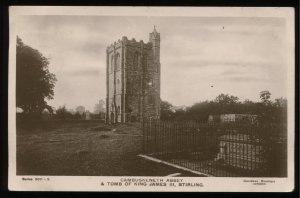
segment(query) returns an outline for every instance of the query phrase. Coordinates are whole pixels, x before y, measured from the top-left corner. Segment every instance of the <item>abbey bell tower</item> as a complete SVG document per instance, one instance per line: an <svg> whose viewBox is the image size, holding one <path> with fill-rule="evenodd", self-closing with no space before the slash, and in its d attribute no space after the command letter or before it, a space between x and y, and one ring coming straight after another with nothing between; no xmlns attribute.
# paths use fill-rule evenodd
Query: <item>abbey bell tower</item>
<svg viewBox="0 0 300 198"><path fill-rule="evenodd" d="M107 87L106 108L106 123L131 122L141 121L144 118L160 119L160 39L160 35L154 25L154 30L149 35L149 43L144 43L141 39L138 43L134 38L130 40L126 37L120 39L109 46L106 51L107 55L106 82Z"/></svg>

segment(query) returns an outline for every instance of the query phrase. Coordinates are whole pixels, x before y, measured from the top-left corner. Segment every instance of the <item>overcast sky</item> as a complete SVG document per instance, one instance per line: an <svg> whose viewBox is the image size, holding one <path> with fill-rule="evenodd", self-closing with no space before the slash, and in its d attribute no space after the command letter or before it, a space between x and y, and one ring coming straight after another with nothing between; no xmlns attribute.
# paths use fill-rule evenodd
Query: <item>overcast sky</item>
<svg viewBox="0 0 300 198"><path fill-rule="evenodd" d="M96 103L101 99L105 99L106 95L105 75L106 69L106 47L123 36L140 40L148 41L148 37L155 24L161 36L161 98L170 102L175 105L191 105L196 102L214 99L219 93L225 93L237 96L242 100L249 99L255 101L259 101L259 92L263 90L270 90L273 99L279 97L286 97L286 69L287 65L286 34L286 24L284 18L245 18L167 17L144 17L80 16L24 16L18 25L18 34L25 44L37 49L51 59L49 68L57 77L54 100L49 101L49 104L57 108L62 105L72 108L82 105L92 111Z"/></svg>

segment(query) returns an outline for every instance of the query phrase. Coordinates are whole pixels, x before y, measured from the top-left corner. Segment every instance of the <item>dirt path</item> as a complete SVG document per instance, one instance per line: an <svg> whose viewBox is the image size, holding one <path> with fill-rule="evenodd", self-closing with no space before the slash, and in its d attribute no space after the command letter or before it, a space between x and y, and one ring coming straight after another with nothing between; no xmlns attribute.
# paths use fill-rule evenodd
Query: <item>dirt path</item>
<svg viewBox="0 0 300 198"><path fill-rule="evenodd" d="M112 126L103 124L96 122L76 122L60 123L51 123L44 127L32 130L18 129L17 134L17 174L22 175L34 175L95 176L164 176L178 172L172 168L140 159L137 155L141 153L142 145L142 136L139 124L123 124Z"/></svg>

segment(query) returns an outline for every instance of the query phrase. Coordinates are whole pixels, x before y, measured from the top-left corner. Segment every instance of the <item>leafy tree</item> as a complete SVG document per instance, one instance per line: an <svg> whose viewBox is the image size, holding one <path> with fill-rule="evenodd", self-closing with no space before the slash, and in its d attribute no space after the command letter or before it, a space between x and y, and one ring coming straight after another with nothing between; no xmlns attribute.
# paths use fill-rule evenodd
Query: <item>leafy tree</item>
<svg viewBox="0 0 300 198"><path fill-rule="evenodd" d="M234 104L238 102L239 98L235 96L231 96L233 95L229 96L228 94L221 94L217 96L215 100L215 102L220 104L225 105Z"/></svg>
<svg viewBox="0 0 300 198"><path fill-rule="evenodd" d="M23 43L21 39L17 36L16 62L16 106L23 109L24 113L33 114L39 114L46 108L50 107L45 100L46 99L48 100L53 99L54 93L54 87L57 80L54 74L50 73L48 68L49 64L49 60L41 54L38 50L34 49L27 45Z"/></svg>
<svg viewBox="0 0 300 198"><path fill-rule="evenodd" d="M78 112L76 112L73 116L73 118L78 120L81 119L82 119L82 115Z"/></svg>
<svg viewBox="0 0 300 198"><path fill-rule="evenodd" d="M287 121L287 100L284 98L278 98L274 100L276 101L271 101L271 94L269 91L265 90L260 92L260 96L261 102L257 102L254 107L253 109L255 110L254 114L258 115L258 121L263 124L274 123L286 123Z"/></svg>
<svg viewBox="0 0 300 198"><path fill-rule="evenodd" d="M169 120L173 117L174 113L172 110L172 106L173 108L172 104L168 103L170 102L165 101L161 101L160 106L160 110L161 108L160 112L161 120Z"/></svg>
<svg viewBox="0 0 300 198"><path fill-rule="evenodd" d="M212 102L206 101L202 101L204 102L200 102L196 103L189 108L187 110L186 115L188 120L192 120L204 122L207 121L208 117L210 114L214 114L216 109L214 103Z"/></svg>
<svg viewBox="0 0 300 198"><path fill-rule="evenodd" d="M282 122L287 123L287 100L288 99L280 97L282 98L279 98L275 99L274 105L273 105L275 109L274 114L275 118L275 122L277 122L278 123L284 121Z"/></svg>
<svg viewBox="0 0 300 198"><path fill-rule="evenodd" d="M56 118L59 119L66 119L70 117L71 115L70 111L69 113L65 106L61 106L63 107L59 107L56 111Z"/></svg>
<svg viewBox="0 0 300 198"><path fill-rule="evenodd" d="M260 94L260 98L263 104L267 105L270 104L270 100L271 94L270 92L266 90L267 91L261 91Z"/></svg>
<svg viewBox="0 0 300 198"><path fill-rule="evenodd" d="M73 113L64 106L60 107L56 110L56 113L54 117L55 119L64 120L80 120L85 118L85 114L82 114L82 115L78 112L74 113L76 114Z"/></svg>
<svg viewBox="0 0 300 198"><path fill-rule="evenodd" d="M241 113L252 114L257 114L258 110L258 106L257 102L254 102L250 100L247 99L241 103L238 108L240 110L237 112Z"/></svg>
<svg viewBox="0 0 300 198"><path fill-rule="evenodd" d="M187 120L186 117L187 117L186 112L186 110L182 109L177 109L174 113L173 118L174 116L174 120L179 120L179 121L183 120Z"/></svg>
<svg viewBox="0 0 300 198"><path fill-rule="evenodd" d="M285 98L281 98L283 97L275 99L274 105L277 107L283 108L287 108L287 99Z"/></svg>

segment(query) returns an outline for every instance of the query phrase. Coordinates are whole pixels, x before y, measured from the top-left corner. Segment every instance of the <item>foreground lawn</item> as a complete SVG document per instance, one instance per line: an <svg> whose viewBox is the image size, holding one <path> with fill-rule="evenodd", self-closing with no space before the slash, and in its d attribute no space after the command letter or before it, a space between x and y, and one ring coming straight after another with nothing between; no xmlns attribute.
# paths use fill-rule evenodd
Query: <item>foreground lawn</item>
<svg viewBox="0 0 300 198"><path fill-rule="evenodd" d="M22 127L17 127L17 175L49 175L72 176L165 176L174 173L178 173L178 170L152 162L144 160L136 156L142 152L142 134L139 123L130 124L106 125L97 121L49 121L37 127L29 129ZM186 172L182 175L189 175Z"/></svg>

